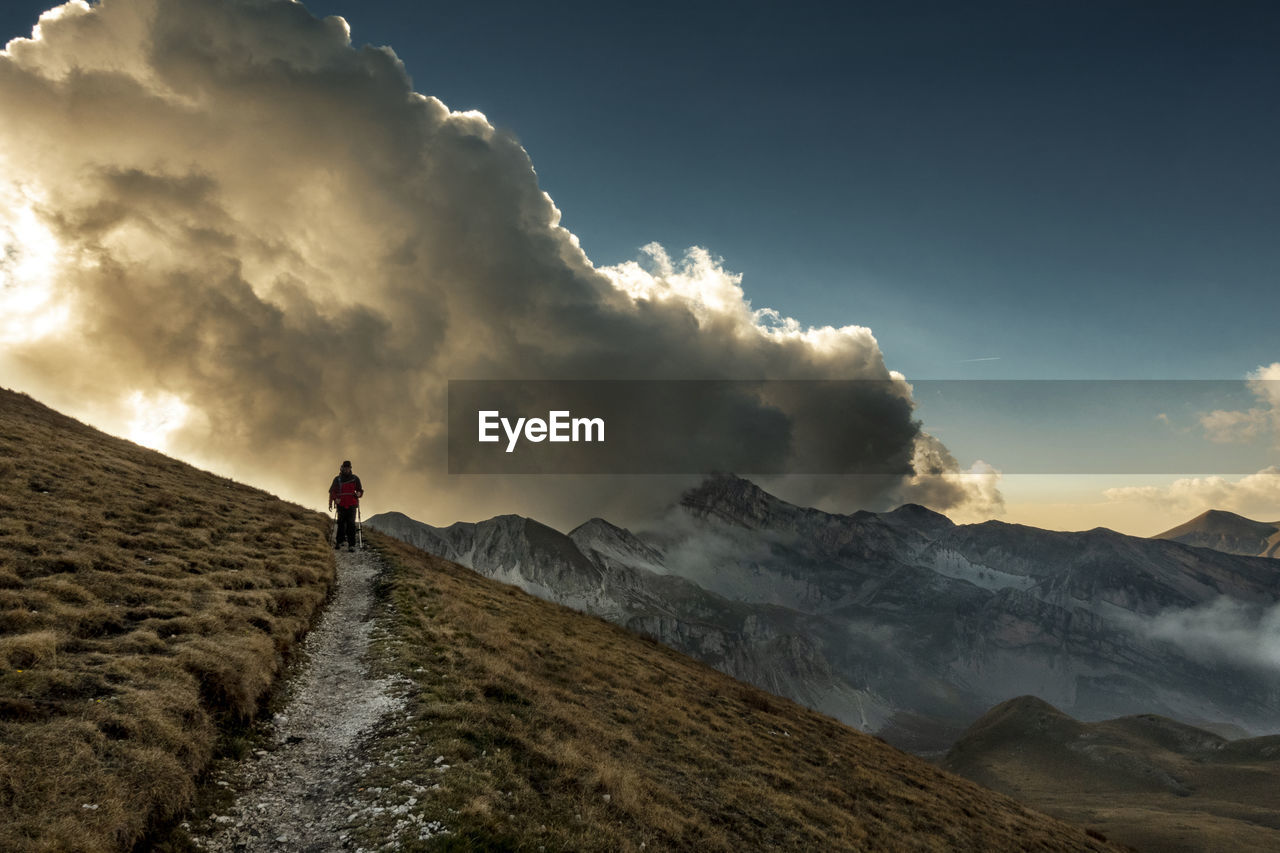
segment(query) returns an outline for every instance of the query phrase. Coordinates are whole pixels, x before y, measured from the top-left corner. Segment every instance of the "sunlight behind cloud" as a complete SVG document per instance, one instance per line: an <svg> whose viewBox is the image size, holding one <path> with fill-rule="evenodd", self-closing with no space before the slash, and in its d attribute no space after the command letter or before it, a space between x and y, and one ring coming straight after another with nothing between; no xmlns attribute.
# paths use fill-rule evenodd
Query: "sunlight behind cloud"
<svg viewBox="0 0 1280 853"><path fill-rule="evenodd" d="M754 309L741 284L743 276L725 268L722 260L700 246L689 247L679 261L674 260L662 245L652 242L642 247L644 262L631 261L599 268L615 288L637 302L651 301L681 304L694 316L701 328L722 328L743 339L761 338L782 344L793 342L828 357L847 358L851 370L861 370L858 360L867 352L879 352L879 346L870 329L858 325L808 327L772 308ZM901 381L902 375L891 371L891 378ZM901 389L909 393L909 387L904 384Z"/></svg>
<svg viewBox="0 0 1280 853"><path fill-rule="evenodd" d="M29 191L17 185L0 188L0 344L13 345L39 340L66 326L69 311L56 297L54 290L54 275L59 259L59 244L52 232L39 220L34 208L35 200Z"/></svg>
<svg viewBox="0 0 1280 853"><path fill-rule="evenodd" d="M163 392L149 394L142 391L134 391L127 400L132 416L127 426L125 436L130 440L147 447L163 451L167 449L169 435L186 423L190 412L190 407L180 398L175 395Z"/></svg>

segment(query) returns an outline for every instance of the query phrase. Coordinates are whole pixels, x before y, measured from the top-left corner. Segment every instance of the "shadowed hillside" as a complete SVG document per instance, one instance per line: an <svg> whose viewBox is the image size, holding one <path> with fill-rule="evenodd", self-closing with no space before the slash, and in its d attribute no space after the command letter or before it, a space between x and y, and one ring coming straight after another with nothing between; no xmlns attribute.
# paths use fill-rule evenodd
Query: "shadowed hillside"
<svg viewBox="0 0 1280 853"><path fill-rule="evenodd" d="M367 787L409 791L437 784L405 810L389 809L351 828L364 841L386 838L397 822L442 823L451 833L410 849L527 850L1059 850L1112 849L1080 828L1059 823L820 715L738 681L610 623L534 597L375 532L370 538L395 567L386 592L394 624L384 643L384 664L412 679L408 715L387 729L374 745Z"/></svg>
<svg viewBox="0 0 1280 853"><path fill-rule="evenodd" d="M1211 732L1155 715L1141 715L1094 723L1081 723L1039 699L1028 696L1002 703L976 722L945 758L944 767L1064 819L1098 827L1110 837L1148 851L1272 851L1280 849L1280 814L1275 793L1280 790L1280 735L1230 741Z"/></svg>
<svg viewBox="0 0 1280 853"><path fill-rule="evenodd" d="M0 389L0 583L0 851L128 850L150 827L179 813L191 802L195 777L209 762L222 724L250 719L280 671L284 656L313 619L333 580L333 562L325 541L326 519L253 488L211 475L120 439L112 438L17 394Z"/></svg>

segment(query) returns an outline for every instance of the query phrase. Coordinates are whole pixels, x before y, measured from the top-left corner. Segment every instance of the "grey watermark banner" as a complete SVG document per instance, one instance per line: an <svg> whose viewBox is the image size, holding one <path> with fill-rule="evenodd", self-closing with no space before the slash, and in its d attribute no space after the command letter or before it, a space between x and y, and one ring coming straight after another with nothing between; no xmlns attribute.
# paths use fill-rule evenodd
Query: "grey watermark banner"
<svg viewBox="0 0 1280 853"><path fill-rule="evenodd" d="M905 387L886 381L757 381L711 380L494 381L456 380L449 382L449 472L457 474L682 474L714 472L775 473L908 474L916 429Z"/></svg>
<svg viewBox="0 0 1280 853"><path fill-rule="evenodd" d="M979 458L1006 473L1109 474L1251 473L1279 462L1277 428L1280 423L1280 383L1261 380L919 380L910 382L880 380L452 380L448 388L448 471L452 474L691 474L926 475L956 466L935 452L929 460L915 457L921 431L937 437L964 467Z"/></svg>

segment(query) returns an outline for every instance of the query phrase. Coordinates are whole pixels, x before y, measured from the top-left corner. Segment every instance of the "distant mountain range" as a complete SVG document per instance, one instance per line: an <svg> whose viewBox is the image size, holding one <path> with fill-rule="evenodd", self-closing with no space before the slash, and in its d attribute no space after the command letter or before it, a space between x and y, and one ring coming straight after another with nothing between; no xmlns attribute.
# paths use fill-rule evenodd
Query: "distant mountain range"
<svg viewBox="0 0 1280 853"><path fill-rule="evenodd" d="M1280 521L1270 523L1255 521L1230 512L1215 510L1209 510L1193 519L1154 537L1200 547L1210 548L1232 554L1280 558Z"/></svg>
<svg viewBox="0 0 1280 853"><path fill-rule="evenodd" d="M1079 722L1039 699L1024 695L1001 704L973 724L942 761L943 767L1062 819L1101 829L1108 838L1145 850L1176 851L1226 850L1268 852L1280 849L1280 814L1276 810L1276 791L1280 789L1280 735L1234 740L1160 716L1147 714L1091 723Z"/></svg>
<svg viewBox="0 0 1280 853"><path fill-rule="evenodd" d="M594 518L566 535L519 515L436 528L392 512L365 522L411 544L547 598L623 624L723 670L919 752L941 751L993 704L1024 694L1036 695L1085 720L1153 712L1192 722L1225 722L1264 732L1280 727L1280 674L1255 659L1234 660L1214 645L1169 629L1170 614L1201 614L1230 601L1246 624L1280 602L1280 566L1270 559L1233 555L1165 540L1125 536L1103 528L1071 534L997 522L961 525L916 504L885 513L834 514L788 504L741 478L722 475L686 493L658 525L636 533ZM1196 631L1212 628L1200 617Z"/></svg>

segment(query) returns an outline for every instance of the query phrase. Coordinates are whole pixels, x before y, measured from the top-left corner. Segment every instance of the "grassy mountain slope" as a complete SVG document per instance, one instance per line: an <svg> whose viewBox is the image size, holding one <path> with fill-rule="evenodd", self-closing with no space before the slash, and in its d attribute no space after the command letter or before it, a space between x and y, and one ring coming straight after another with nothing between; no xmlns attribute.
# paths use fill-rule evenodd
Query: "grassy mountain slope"
<svg viewBox="0 0 1280 853"><path fill-rule="evenodd" d="M1081 723L1039 699L1027 696L1003 702L974 724L946 757L944 767L1064 819L1098 827L1110 837L1148 851L1272 851L1280 849L1280 813L1275 796L1280 789L1280 736L1229 741L1215 734L1151 714L1094 723Z"/></svg>
<svg viewBox="0 0 1280 853"><path fill-rule="evenodd" d="M401 806L353 815L349 832L368 843L404 838L407 817L435 819L452 831L399 844L402 850L743 850L1104 850L1110 845L797 706L756 690L605 622L543 601L392 540L374 537L394 568L386 582L379 665L408 683L410 713L396 717L353 762L366 769L366 788L406 793ZM222 732L254 715L292 646L312 622L334 579L324 517L90 429L22 396L0 391L0 631L0 851L127 851L152 827L183 812Z"/></svg>
<svg viewBox="0 0 1280 853"><path fill-rule="evenodd" d="M91 429L24 396L0 389L0 629L0 851L127 850L153 825L182 811L191 800L196 775L208 763L221 726L251 717L281 669L284 656L313 620L333 580L333 560L325 541L325 517Z"/></svg>
<svg viewBox="0 0 1280 853"><path fill-rule="evenodd" d="M411 679L408 715L388 726L375 743L366 785L386 790L429 790L401 809L360 821L351 830L369 842L394 836L395 824L442 822L452 833L401 847L406 850L962 850L1061 850L1112 849L1083 830L1057 822L789 701L762 692L605 621L553 604L377 533L369 538L394 566L385 591L391 622L380 656L388 668Z"/></svg>

